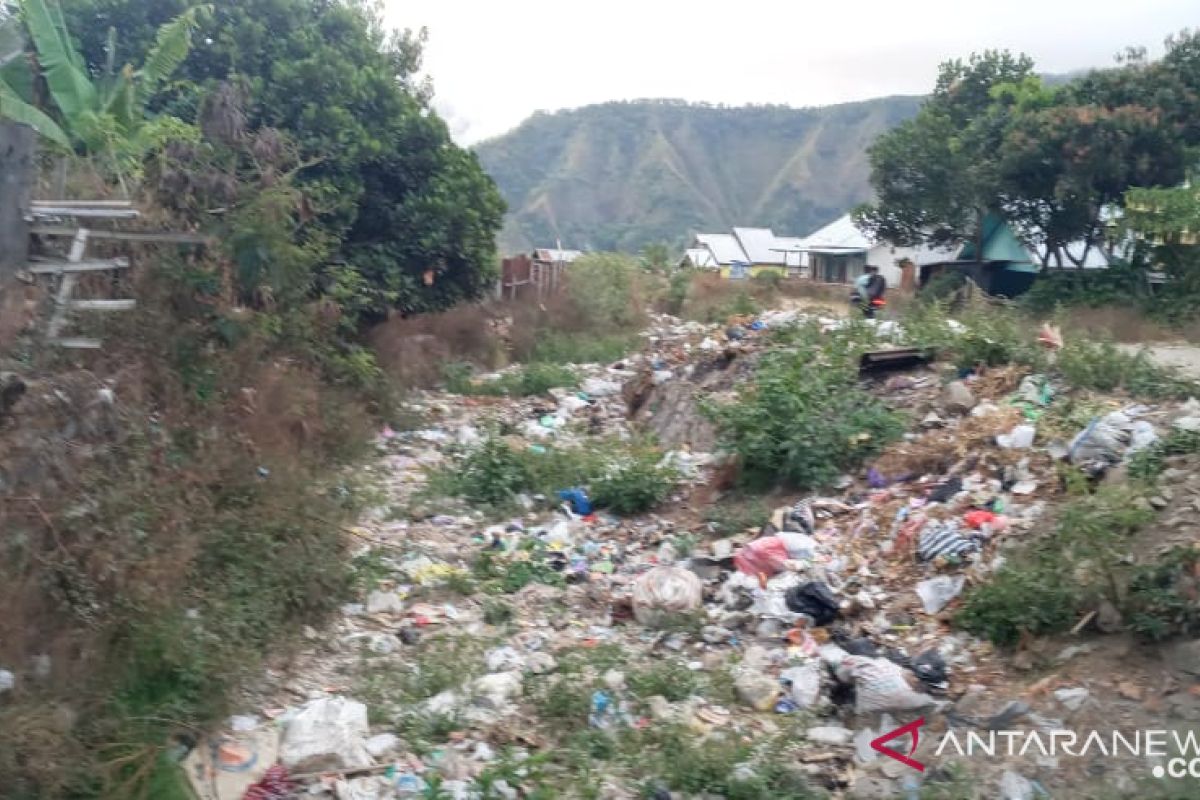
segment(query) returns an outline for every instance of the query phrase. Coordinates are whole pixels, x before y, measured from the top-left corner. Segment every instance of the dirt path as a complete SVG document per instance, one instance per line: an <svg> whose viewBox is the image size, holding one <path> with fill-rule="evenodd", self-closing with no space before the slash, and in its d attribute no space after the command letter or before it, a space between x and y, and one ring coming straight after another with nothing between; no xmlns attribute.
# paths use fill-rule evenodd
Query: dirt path
<svg viewBox="0 0 1200 800"><path fill-rule="evenodd" d="M1171 344L1153 344L1144 346L1151 358L1161 366L1175 368L1179 370L1181 374L1188 378L1200 381L1200 347L1183 342ZM1142 345L1120 345L1121 349L1127 352L1136 352L1142 349Z"/></svg>

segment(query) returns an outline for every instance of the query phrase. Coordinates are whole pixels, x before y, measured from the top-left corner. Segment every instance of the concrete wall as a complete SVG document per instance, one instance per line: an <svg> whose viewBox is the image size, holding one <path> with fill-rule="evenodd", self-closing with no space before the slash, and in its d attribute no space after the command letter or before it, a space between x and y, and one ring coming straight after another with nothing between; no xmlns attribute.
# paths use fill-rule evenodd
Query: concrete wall
<svg viewBox="0 0 1200 800"><path fill-rule="evenodd" d="M7 279L17 270L24 267L28 259L29 236L27 218L30 205L35 166L35 133L30 127L0 120L0 279Z"/></svg>

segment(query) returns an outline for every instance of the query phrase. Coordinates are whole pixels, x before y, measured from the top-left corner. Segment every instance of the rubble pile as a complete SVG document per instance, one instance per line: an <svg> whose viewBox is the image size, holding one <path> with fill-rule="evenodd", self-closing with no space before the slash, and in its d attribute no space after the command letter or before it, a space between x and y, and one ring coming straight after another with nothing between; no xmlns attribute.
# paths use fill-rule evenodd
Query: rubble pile
<svg viewBox="0 0 1200 800"><path fill-rule="evenodd" d="M309 647L293 663L278 665L245 700L256 712L192 752L186 765L201 797L223 800L293 782L310 795L362 800L417 796L434 788L453 798L526 796L535 772L521 763L556 746L556 728L542 724L535 698L558 686L579 687L588 702L567 725L611 734L677 724L697 735L760 743L785 737L794 768L814 786L844 797L916 797L922 783L945 779L880 756L871 741L921 714L932 730L1019 723L1048 728L1090 707L1088 688L1064 685L1014 704L1012 682L993 646L948 626L961 593L999 568L1010 545L1038 534L1062 491L1057 464L1067 460L1099 476L1148 446L1174 424L1187 428L1191 407L1115 405L1076 432L1048 430L1042 418L1067 388L1011 367L962 376L937 364L863 378L913 421L910 432L857 473L843 476L832 494L785 496L764 524L719 539L701 519L702 501L722 503L717 477L724 467L712 428L699 412L698 399L726 400L749 374L772 329L795 321L797 314L779 312L727 328L656 318L642 352L616 364L579 366L579 388L519 399L423 393L409 401L425 423L413 431L382 431L375 477L387 499L353 531L358 557L380 565L371 585L328 631L308 631ZM623 517L593 507L585 487L563 486L559 497L518 496L509 519L451 500L425 510L430 471L453 464L453 453L500 429L514 448L591 447L648 431L654 432L681 477L670 498L652 513ZM1051 764L976 764L991 796L1034 797L1065 778ZM434 687L426 654L446 641L459 642L444 669L452 674L426 696L374 702L367 688L393 680ZM637 783L615 771L601 780L599 797L637 797ZM666 666L680 671L650 696L638 696L644 673ZM521 577L500 594L483 592L481 582L520 571ZM929 755L937 736L922 736L914 758ZM286 772L263 776L278 757Z"/></svg>

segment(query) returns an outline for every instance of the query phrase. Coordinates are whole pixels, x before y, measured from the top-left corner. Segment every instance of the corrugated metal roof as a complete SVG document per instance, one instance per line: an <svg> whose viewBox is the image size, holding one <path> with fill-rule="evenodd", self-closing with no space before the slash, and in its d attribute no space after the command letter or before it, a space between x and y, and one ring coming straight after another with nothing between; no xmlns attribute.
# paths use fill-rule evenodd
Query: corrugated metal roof
<svg viewBox="0 0 1200 800"><path fill-rule="evenodd" d="M719 265L709 249L706 246L701 248L690 248L685 251L685 257L690 261L693 266L700 268L717 268Z"/></svg>
<svg viewBox="0 0 1200 800"><path fill-rule="evenodd" d="M572 262L583 255L582 251L565 249L539 248L534 250L534 259L539 261L552 262L561 262L568 263Z"/></svg>
<svg viewBox="0 0 1200 800"><path fill-rule="evenodd" d="M872 243L862 231L855 225L851 216L846 214L814 232L803 239L804 246L811 251L840 253L859 250L865 251L871 247Z"/></svg>
<svg viewBox="0 0 1200 800"><path fill-rule="evenodd" d="M730 234L696 234L696 242L709 250L719 265L727 265L737 262L749 263L749 259L739 243L736 237Z"/></svg>
<svg viewBox="0 0 1200 800"><path fill-rule="evenodd" d="M784 255L777 250L777 238L770 228L758 228L734 227L733 232L745 253L749 258L751 263L762 264L784 264Z"/></svg>

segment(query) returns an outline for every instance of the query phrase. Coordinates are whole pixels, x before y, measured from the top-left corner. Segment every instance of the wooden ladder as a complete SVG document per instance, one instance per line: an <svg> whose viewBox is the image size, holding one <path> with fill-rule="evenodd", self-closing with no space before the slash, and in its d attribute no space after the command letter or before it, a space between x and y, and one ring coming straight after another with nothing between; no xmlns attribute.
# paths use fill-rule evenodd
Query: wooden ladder
<svg viewBox="0 0 1200 800"><path fill-rule="evenodd" d="M90 239L103 237L103 232L90 230L77 222L86 219L132 219L139 215L129 202L81 201L36 202L32 203L33 233L50 236L72 236L72 242L66 259L31 259L27 270L34 275L48 275L60 278L55 300L55 309L47 327L46 337L48 342L64 348L81 349L98 349L103 345L99 339L80 337L63 337L62 333L72 311L92 311L115 312L133 310L136 306L135 299L81 300L73 297L81 274L128 269L129 262L127 258L86 259L85 255ZM57 226L44 223L75 219L76 226Z"/></svg>

